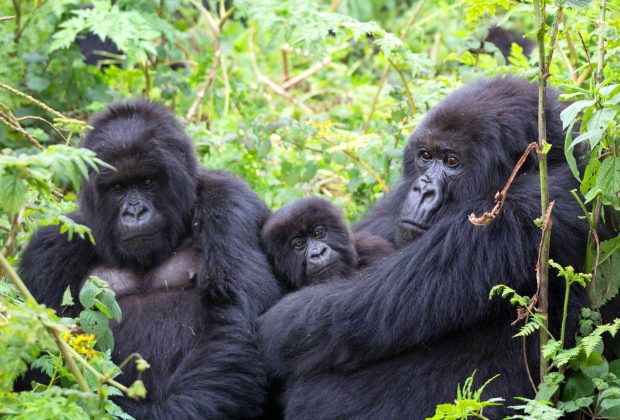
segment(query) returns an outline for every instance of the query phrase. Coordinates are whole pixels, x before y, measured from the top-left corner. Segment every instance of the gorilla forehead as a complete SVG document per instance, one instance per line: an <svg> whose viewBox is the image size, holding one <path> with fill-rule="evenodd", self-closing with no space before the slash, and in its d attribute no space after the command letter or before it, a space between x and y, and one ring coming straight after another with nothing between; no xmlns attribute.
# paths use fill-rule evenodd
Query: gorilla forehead
<svg viewBox="0 0 620 420"><path fill-rule="evenodd" d="M283 206L270 217L263 228L263 235L278 240L276 241L285 242L292 236L296 234L303 234L307 232L316 225L322 225L328 228L331 232L346 234L345 227L346 225L339 211L327 200L315 197L305 198Z"/></svg>
<svg viewBox="0 0 620 420"><path fill-rule="evenodd" d="M164 162L168 165L175 163L182 165L185 170L194 173L196 169L196 159L192 141L187 135L176 118L162 105L152 102L137 100L135 101L115 104L95 116L90 123L94 128L88 132L82 141L81 146L95 151L101 159L121 170L124 165L132 165L136 160L140 161L141 166L151 163L155 166L161 168Z"/></svg>

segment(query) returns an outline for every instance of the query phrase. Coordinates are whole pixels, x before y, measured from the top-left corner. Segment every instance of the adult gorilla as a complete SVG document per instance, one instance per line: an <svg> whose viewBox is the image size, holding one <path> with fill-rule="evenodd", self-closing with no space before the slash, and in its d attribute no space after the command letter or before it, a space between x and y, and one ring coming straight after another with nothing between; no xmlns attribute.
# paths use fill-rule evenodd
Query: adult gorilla
<svg viewBox="0 0 620 420"><path fill-rule="evenodd" d="M94 118L82 144L117 169L92 173L81 194L79 210L70 217L92 229L98 245L76 238L71 241L55 227L46 227L36 233L22 256L20 273L35 297L50 307L60 309L62 292L69 286L75 297L88 275L96 274L109 282L123 311L123 321L112 326L116 341L113 358L117 363L137 351L152 365L143 376L148 393L146 401L119 400L130 414L139 418L252 418L260 415L265 393L266 376L258 355L255 333L255 318L279 297L278 288L259 245L258 232L269 214L268 209L243 182L222 172L199 169L191 141L172 114L161 105L144 101L113 105ZM121 378L121 382L132 383L136 372L130 369ZM80 307L68 311L74 316Z"/></svg>
<svg viewBox="0 0 620 420"><path fill-rule="evenodd" d="M497 374L502 375L487 387L484 396L532 396L532 389L524 369L521 341L510 339L517 329L511 325L516 313L505 299L489 299L489 289L501 282L528 296L536 292L535 268L540 232L533 222L540 214L539 176L536 160L531 156L512 185L500 216L488 226L473 226L467 216L474 211L477 215L492 208L494 195L502 187L528 143L537 138L537 88L519 79L501 78L474 83L458 91L432 109L411 137L404 156L404 180L379 204L362 225L376 233L406 236L409 242L389 258L360 273L357 279L309 287L285 297L260 318L259 329L268 363L276 377L286 381L283 399L286 418L423 418L433 413L436 404L454 401L457 386L476 370L477 385ZM550 195L555 204L551 257L560 263L578 265L583 260L587 225L579 218L580 208L568 192L576 185L560 154L563 137L555 91L551 91L547 102L548 138L554 145L549 156ZM551 324L556 329L562 307L562 281L551 277ZM528 359L535 375L538 358L536 339L528 342ZM572 291L571 313L585 301L583 290ZM508 408L487 409L484 414L495 419L507 413ZM568 337L575 331L575 316L570 317Z"/></svg>

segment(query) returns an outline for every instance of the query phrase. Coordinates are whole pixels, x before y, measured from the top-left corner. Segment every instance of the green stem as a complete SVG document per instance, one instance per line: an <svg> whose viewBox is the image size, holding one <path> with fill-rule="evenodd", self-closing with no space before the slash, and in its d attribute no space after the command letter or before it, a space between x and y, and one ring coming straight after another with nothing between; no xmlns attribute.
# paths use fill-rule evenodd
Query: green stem
<svg viewBox="0 0 620 420"><path fill-rule="evenodd" d="M561 347L564 348L565 333L568 311L568 306L570 290L570 281L566 279L566 287L565 292L563 309L562 316L560 339Z"/></svg>
<svg viewBox="0 0 620 420"><path fill-rule="evenodd" d="M597 52L598 56L597 69L595 77L595 81L598 86L603 80L604 59L605 47L605 41L600 31L599 33L598 46L598 50ZM606 0L601 0L600 3L599 20L603 25L605 21L606 9Z"/></svg>
<svg viewBox="0 0 620 420"><path fill-rule="evenodd" d="M388 59L388 61L390 64L396 71L400 78L403 85L412 114L414 114L417 112L417 108L406 80L402 71L402 70L395 66L393 62L392 61Z"/></svg>
<svg viewBox="0 0 620 420"><path fill-rule="evenodd" d="M547 154L545 150L546 140L546 121L545 110L546 80L548 73L548 66L545 59L545 42L546 0L533 0L538 27L537 38L539 51L538 76L538 138L539 146L537 154L539 160L541 207L541 219L543 223L542 236L538 261L538 312L545 317L543 323L545 327L539 330L540 362L540 379L547 373L548 365L544 358L542 349L547 342L549 337L547 330L548 320L546 319L548 315L549 288L548 279L548 266L550 239L550 228L545 222L548 216L549 226L551 221L551 215L546 215L549 204L547 162Z"/></svg>

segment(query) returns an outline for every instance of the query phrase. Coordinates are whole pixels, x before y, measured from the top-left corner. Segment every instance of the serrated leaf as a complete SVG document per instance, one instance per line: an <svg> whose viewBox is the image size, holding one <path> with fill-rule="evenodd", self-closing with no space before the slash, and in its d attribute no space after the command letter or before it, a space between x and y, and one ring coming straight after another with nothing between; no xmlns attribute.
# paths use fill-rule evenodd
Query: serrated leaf
<svg viewBox="0 0 620 420"><path fill-rule="evenodd" d="M6 211L10 213L17 212L26 202L28 189L25 180L16 174L10 174L6 172L0 176L0 206Z"/></svg>
<svg viewBox="0 0 620 420"><path fill-rule="evenodd" d="M89 278L85 283L81 290L80 289L79 298L80 302L84 308L89 309L93 308L97 296L101 290L99 287L97 287Z"/></svg>
<svg viewBox="0 0 620 420"><path fill-rule="evenodd" d="M103 304L108 309L110 314L112 318L118 322L120 322L122 318L122 313L121 309L116 300L115 294L112 290L108 289L104 289L101 294L100 299Z"/></svg>
<svg viewBox="0 0 620 420"><path fill-rule="evenodd" d="M79 320L81 327L88 333L97 335L97 344L100 349L104 351L108 349L110 344L110 338L109 321L105 314L101 312L90 310L92 309L86 309L80 313Z"/></svg>

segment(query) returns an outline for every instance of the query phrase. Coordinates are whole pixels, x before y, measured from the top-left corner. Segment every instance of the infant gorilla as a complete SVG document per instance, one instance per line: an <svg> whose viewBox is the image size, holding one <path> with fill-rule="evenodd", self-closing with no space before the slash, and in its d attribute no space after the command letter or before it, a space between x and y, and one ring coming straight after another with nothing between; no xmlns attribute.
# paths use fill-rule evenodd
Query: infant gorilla
<svg viewBox="0 0 620 420"><path fill-rule="evenodd" d="M273 267L275 275L288 292L294 291L306 286L348 277L358 269L370 265L376 261L389 255L394 251L394 246L381 237L364 233L353 239L339 210L326 200L319 198L305 198L284 206L272 215L262 228L261 239L265 250Z"/></svg>

